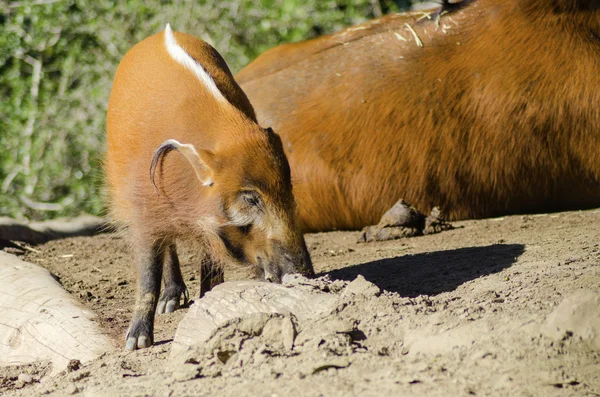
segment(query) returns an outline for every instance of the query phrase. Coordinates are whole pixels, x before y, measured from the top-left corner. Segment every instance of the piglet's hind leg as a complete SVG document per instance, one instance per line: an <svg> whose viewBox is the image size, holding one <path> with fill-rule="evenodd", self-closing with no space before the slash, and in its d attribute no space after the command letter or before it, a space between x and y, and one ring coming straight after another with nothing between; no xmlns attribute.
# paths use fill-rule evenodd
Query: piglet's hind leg
<svg viewBox="0 0 600 397"><path fill-rule="evenodd" d="M170 313L180 308L180 301L183 296L183 306L187 306L189 298L189 294L183 279L176 249L175 243L173 243L168 246L164 257L163 274L164 289L157 307L157 314Z"/></svg>

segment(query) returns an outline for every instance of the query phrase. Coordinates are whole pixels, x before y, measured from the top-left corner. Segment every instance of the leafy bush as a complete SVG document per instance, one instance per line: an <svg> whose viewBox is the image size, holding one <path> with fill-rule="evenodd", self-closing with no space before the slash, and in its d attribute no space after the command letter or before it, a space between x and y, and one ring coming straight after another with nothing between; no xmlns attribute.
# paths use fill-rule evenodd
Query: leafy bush
<svg viewBox="0 0 600 397"><path fill-rule="evenodd" d="M336 30L409 5L409 0L259 0L233 0L229 1L181 0L173 2L154 0L23 0L0 3L0 173L0 215L36 219L82 213L102 214L103 208L101 174L101 159L104 148L105 114L113 75L120 58L136 42L163 29L167 21L176 29L201 37L217 49L235 72L265 50L284 42L299 41Z"/></svg>

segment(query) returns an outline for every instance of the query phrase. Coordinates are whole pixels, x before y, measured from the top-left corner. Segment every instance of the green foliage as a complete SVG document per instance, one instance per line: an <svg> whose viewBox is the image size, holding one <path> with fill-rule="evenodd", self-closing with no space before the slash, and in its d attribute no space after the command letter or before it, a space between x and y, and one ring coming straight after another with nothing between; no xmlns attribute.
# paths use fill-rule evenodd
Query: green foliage
<svg viewBox="0 0 600 397"><path fill-rule="evenodd" d="M196 35L213 45L223 55L234 73L262 52L281 43L303 40L336 30L397 9L398 5L407 7L410 0L259 0L210 1L206 0L27 0L7 2L0 1L0 215L38 219L85 212L99 215L103 210L101 175L101 159L104 148L105 114L113 74L120 59L136 42L163 29L166 22L170 22L174 29Z"/></svg>

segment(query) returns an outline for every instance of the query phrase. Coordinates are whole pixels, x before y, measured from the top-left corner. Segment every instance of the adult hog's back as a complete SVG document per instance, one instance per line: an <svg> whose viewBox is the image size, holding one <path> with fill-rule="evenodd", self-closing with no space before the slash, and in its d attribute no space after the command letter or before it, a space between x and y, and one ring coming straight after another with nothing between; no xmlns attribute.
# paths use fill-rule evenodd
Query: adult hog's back
<svg viewBox="0 0 600 397"><path fill-rule="evenodd" d="M449 219L479 218L509 214L579 209L600 206L600 2L593 0L472 0L449 6L449 10L392 15L307 42L280 46L265 53L235 76L253 105L260 123L274 128L281 136L290 164L303 230L357 229L373 223L401 197L424 211L438 205Z"/></svg>

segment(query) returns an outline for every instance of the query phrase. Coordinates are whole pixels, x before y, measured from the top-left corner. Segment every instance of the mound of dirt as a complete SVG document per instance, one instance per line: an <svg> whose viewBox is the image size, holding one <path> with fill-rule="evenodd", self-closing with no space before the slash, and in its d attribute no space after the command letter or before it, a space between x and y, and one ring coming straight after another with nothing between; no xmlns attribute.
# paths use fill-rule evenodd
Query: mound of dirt
<svg viewBox="0 0 600 397"><path fill-rule="evenodd" d="M197 344L202 345L212 337L215 330L236 319L246 317L253 314L275 313L282 314L288 314L292 316L287 323L289 329L294 330L299 319L310 318L324 311L328 311L335 300L332 295L324 292L324 290L331 291L346 283L340 282L333 283L328 279L310 280L296 275L284 277L283 285L252 281L227 282L216 287L202 299L192 306L179 325L171 350L171 356L176 357L192 345ZM289 345L293 345L295 330L292 335L285 338L291 340Z"/></svg>
<svg viewBox="0 0 600 397"><path fill-rule="evenodd" d="M377 300L381 307L368 318L359 319L347 308L355 305L358 296L380 296L380 289L360 276L352 282L333 282L327 277L311 280L298 276L285 276L283 286L259 282L232 282L221 285L209 294L190 310L179 326L171 351L169 368L175 373L193 377L242 376L248 371L263 373L269 378L282 375L273 370L276 366L289 375L306 376L332 368L344 368L351 364L348 357L357 352L372 350L389 354L402 340L389 340L386 346L375 346L373 335L366 335L359 327L360 322L376 323L376 317L392 310L389 299Z"/></svg>
<svg viewBox="0 0 600 397"><path fill-rule="evenodd" d="M545 334L559 341L566 339L573 336L589 344L591 348L600 351L600 291L583 290L574 293L563 300L561 304L549 315L543 327Z"/></svg>

